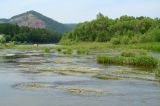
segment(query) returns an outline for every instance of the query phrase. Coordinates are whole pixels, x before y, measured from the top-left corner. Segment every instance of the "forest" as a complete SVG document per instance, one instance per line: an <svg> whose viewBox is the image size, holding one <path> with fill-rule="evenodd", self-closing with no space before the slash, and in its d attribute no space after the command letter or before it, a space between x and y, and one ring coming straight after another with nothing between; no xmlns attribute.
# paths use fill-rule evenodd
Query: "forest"
<svg viewBox="0 0 160 106"><path fill-rule="evenodd" d="M4 23L2 24L0 24L0 32L1 36L0 38L3 40L0 40L2 42L11 42L13 41L21 43L54 43L58 42L60 38L60 34L56 32L45 29L38 29L32 28L21 26L21 27L17 25Z"/></svg>
<svg viewBox="0 0 160 106"><path fill-rule="evenodd" d="M160 40L160 19L158 18L142 17L144 16L138 17L129 16L125 15L120 17L121 18L112 19L106 16L105 16L101 13L100 13L96 16L98 17L94 20L78 24L73 30L65 34L64 35L62 38L61 43L65 43L72 42L72 43L77 42L82 42L80 41L87 42L109 42L113 44L133 44L138 43L155 42L159 42Z"/></svg>

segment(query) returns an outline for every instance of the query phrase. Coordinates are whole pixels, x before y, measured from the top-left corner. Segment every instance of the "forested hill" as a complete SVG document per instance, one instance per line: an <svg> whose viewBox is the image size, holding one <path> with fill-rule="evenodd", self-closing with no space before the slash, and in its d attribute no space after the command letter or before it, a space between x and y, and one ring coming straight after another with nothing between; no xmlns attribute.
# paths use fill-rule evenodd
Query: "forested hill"
<svg viewBox="0 0 160 106"><path fill-rule="evenodd" d="M74 26L72 26L69 24L70 25L66 24L63 24L54 20L43 15L37 12L32 10L33 11L29 11L12 17L13 18L7 19L0 19L0 23L7 23L16 24L20 26L25 26L33 28L44 28L54 31L61 33L70 31Z"/></svg>
<svg viewBox="0 0 160 106"><path fill-rule="evenodd" d="M0 35L2 39L2 36L5 40L5 42L15 41L18 42L25 43L23 42L30 43L55 43L59 41L61 36L60 35L59 33L45 29L35 28L24 27L24 26L21 27L17 25L2 23L4 24L0 24Z"/></svg>
<svg viewBox="0 0 160 106"><path fill-rule="evenodd" d="M153 18L146 17L140 16L142 17L124 16L119 17L121 18L113 19L109 18L100 13L99 12L96 19L92 21L88 22L81 23L76 26L73 30L63 36L61 43L70 42L84 41L105 42L109 41L114 44L121 44L119 43L126 44L130 43L149 42L160 41L160 19L158 18L153 19Z"/></svg>

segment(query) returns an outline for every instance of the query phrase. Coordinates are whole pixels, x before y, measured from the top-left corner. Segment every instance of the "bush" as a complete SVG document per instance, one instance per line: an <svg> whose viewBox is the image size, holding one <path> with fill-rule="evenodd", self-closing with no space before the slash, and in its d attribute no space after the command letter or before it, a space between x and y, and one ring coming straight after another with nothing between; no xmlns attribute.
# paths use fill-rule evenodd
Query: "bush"
<svg viewBox="0 0 160 106"><path fill-rule="evenodd" d="M8 43L7 44L6 42L5 47L10 48L15 47L15 42L10 42Z"/></svg>
<svg viewBox="0 0 160 106"><path fill-rule="evenodd" d="M140 43L140 35L136 35L132 37L129 41L130 44Z"/></svg>
<svg viewBox="0 0 160 106"><path fill-rule="evenodd" d="M160 28L156 28L152 30L149 32L149 35L153 36L152 37L153 39L154 37L155 41L160 42Z"/></svg>
<svg viewBox="0 0 160 106"><path fill-rule="evenodd" d="M120 38L116 37L112 37L114 38L111 38L110 43L116 45L120 44Z"/></svg>
<svg viewBox="0 0 160 106"><path fill-rule="evenodd" d="M2 43L2 44L6 42L6 40L4 36L5 35L0 35L0 43Z"/></svg>
<svg viewBox="0 0 160 106"><path fill-rule="evenodd" d="M122 36L120 40L120 43L123 44L128 44L129 43L129 39L131 39L127 36Z"/></svg>
<svg viewBox="0 0 160 106"><path fill-rule="evenodd" d="M152 35L144 34L145 35L141 35L140 38L140 43L153 42L155 41L153 36Z"/></svg>

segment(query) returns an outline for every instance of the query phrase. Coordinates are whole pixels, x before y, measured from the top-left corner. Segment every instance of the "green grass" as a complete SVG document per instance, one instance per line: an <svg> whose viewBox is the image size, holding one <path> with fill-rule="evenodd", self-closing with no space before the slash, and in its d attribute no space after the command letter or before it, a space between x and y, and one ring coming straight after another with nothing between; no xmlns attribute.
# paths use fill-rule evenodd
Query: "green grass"
<svg viewBox="0 0 160 106"><path fill-rule="evenodd" d="M128 57L142 56L143 56L147 55L147 51L142 49L137 50L131 49L133 50L128 49L130 50L124 50L121 54L121 56Z"/></svg>
<svg viewBox="0 0 160 106"><path fill-rule="evenodd" d="M64 50L63 53L68 55L72 55L73 51L71 48L68 48Z"/></svg>
<svg viewBox="0 0 160 106"><path fill-rule="evenodd" d="M77 50L78 53L81 54L87 54L90 52L88 51L97 50L101 50L118 49L123 50L136 49L140 49L154 51L160 51L160 44L159 42L147 43L139 43L135 44L121 45L114 45L110 43L104 43L100 42L102 43L96 42L78 42L70 45L66 45L56 46L57 47L53 46L41 46L39 45L38 47L33 45L28 46L22 45L15 46L15 45L8 43L10 44L6 44L6 46L2 45L0 47L2 49L8 48L15 49L32 50L37 49L45 50L45 48L50 48L55 49L60 52L64 49L68 49ZM141 54L146 54L145 51L141 51Z"/></svg>
<svg viewBox="0 0 160 106"><path fill-rule="evenodd" d="M14 42L10 42L8 43L0 44L0 49L5 49L14 48L15 47L15 43Z"/></svg>
<svg viewBox="0 0 160 106"><path fill-rule="evenodd" d="M55 47L53 46L42 46L38 45L40 46L28 45L16 45L13 47L9 49L13 49L26 50L43 50L43 51L48 53L49 52L53 49L55 49Z"/></svg>
<svg viewBox="0 0 160 106"><path fill-rule="evenodd" d="M145 43L131 44L126 46L127 48L136 49L141 49L155 51L160 51L160 42L153 42L149 43Z"/></svg>
<svg viewBox="0 0 160 106"><path fill-rule="evenodd" d="M49 53L50 52L52 48L48 47L44 49L45 53Z"/></svg>
<svg viewBox="0 0 160 106"><path fill-rule="evenodd" d="M77 54L89 54L89 50L84 48L84 49L82 48L78 48L77 50Z"/></svg>
<svg viewBox="0 0 160 106"><path fill-rule="evenodd" d="M138 66L143 67L154 67L158 66L158 60L155 58L151 56L141 56L131 57L115 56L102 55L98 55L97 58L97 63L102 64L111 64L126 65Z"/></svg>
<svg viewBox="0 0 160 106"><path fill-rule="evenodd" d="M147 50L156 51L160 51L160 42L143 43L132 44L124 45L120 44L118 45L114 45L108 42L109 43L102 43L104 42L98 43L100 42L77 42L79 43L75 43L70 45L63 45L63 48L67 48L78 49L82 48L90 51L91 50L100 50L115 49L125 50L132 49L140 49ZM141 51L142 55L144 53L145 55L145 51Z"/></svg>
<svg viewBox="0 0 160 106"><path fill-rule="evenodd" d="M130 51L126 50L122 52L121 55L121 56L128 57L135 57L136 55L137 54L133 51L129 50Z"/></svg>

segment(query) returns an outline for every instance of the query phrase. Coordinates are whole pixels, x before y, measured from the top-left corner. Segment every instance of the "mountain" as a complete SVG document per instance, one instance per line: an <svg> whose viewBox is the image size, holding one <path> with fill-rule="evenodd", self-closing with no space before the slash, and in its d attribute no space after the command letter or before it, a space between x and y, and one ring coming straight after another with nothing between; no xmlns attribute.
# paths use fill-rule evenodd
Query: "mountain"
<svg viewBox="0 0 160 106"><path fill-rule="evenodd" d="M61 33L70 31L73 27L74 29L75 24L63 24L50 18L43 15L35 11L31 10L32 11L28 11L24 13L14 16L9 19L0 19L0 23L7 23L16 24L20 26L25 26L35 28L45 28L50 30L59 32Z"/></svg>
<svg viewBox="0 0 160 106"><path fill-rule="evenodd" d="M9 20L7 19L0 19L0 23L8 23Z"/></svg>
<svg viewBox="0 0 160 106"><path fill-rule="evenodd" d="M77 25L78 24L64 24L66 25L71 29L75 28Z"/></svg>

